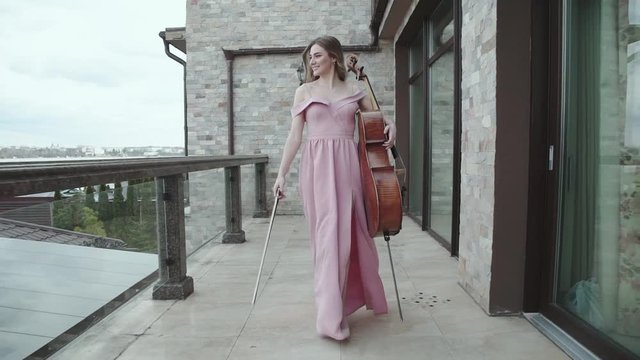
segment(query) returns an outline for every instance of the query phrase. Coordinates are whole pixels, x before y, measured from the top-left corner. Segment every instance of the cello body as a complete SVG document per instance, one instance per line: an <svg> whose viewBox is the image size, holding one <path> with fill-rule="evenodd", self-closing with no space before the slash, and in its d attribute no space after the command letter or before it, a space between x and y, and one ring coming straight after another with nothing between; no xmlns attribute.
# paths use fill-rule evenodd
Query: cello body
<svg viewBox="0 0 640 360"><path fill-rule="evenodd" d="M356 68L357 58L354 54L348 57L348 68L355 73L358 80L365 80L374 111L364 112L360 111L356 112L356 121L358 125L358 150L366 215L369 235L373 237L383 235L387 241L389 236L398 234L401 228L402 220L402 194L397 172L389 157L389 152L383 145L386 140L384 119L367 76L363 73L363 67ZM394 157L398 158L394 147L391 148Z"/></svg>
<svg viewBox="0 0 640 360"><path fill-rule="evenodd" d="M369 235L373 237L383 235L397 235L401 229L402 217L401 190L394 167L390 161L387 149L382 145L386 140L384 129L385 125L380 111L364 112L356 112L359 134L358 149L365 207L366 212Z"/></svg>

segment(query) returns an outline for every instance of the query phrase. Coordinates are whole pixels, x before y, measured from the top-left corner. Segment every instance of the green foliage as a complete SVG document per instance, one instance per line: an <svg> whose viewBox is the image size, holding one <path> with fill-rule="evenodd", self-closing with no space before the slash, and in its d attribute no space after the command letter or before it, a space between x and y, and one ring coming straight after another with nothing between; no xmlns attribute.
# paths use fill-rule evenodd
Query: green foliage
<svg viewBox="0 0 640 360"><path fill-rule="evenodd" d="M97 208L98 218L105 223L112 219L113 212L112 211L112 206L108 198L108 187L102 183L100 186L100 191L98 195L98 201Z"/></svg>
<svg viewBox="0 0 640 360"><path fill-rule="evenodd" d="M107 236L107 232L105 231L103 222L99 220L97 214L93 209L86 207L82 208L82 222L81 226L76 226L73 231L79 232L101 236Z"/></svg>
<svg viewBox="0 0 640 360"><path fill-rule="evenodd" d="M128 226L129 232L128 237L126 241L130 247L138 249L140 251L156 253L157 251L157 246L156 223L155 218L150 218L143 218L141 222L137 222L129 220Z"/></svg>
<svg viewBox="0 0 640 360"><path fill-rule="evenodd" d="M85 207L87 207L95 210L96 208L96 203L94 197L94 195L95 191L93 186L86 186L85 189Z"/></svg>
<svg viewBox="0 0 640 360"><path fill-rule="evenodd" d="M130 181L127 187L125 203L125 212L126 216L133 216L135 212L135 206L137 202L137 195L135 191L135 187Z"/></svg>
<svg viewBox="0 0 640 360"><path fill-rule="evenodd" d="M53 223L55 227L63 229L72 230L76 227L82 225L83 217L82 209L84 206L82 199L80 195L76 195L68 199L55 201L53 208Z"/></svg>
<svg viewBox="0 0 640 360"><path fill-rule="evenodd" d="M123 217L126 216L126 210L124 197L122 191L123 191L121 183L117 182L114 187L113 208L113 218Z"/></svg>
<svg viewBox="0 0 640 360"><path fill-rule="evenodd" d="M157 253L157 234L155 196L155 182L151 179L143 179L148 181L137 180L128 182L125 199L121 184L115 183L113 201L109 201L107 193L108 189L107 185L101 185L97 203L93 202L94 207L87 206L89 194L81 194L65 200L54 203L54 226L61 228L102 236L120 239L126 242L128 248L146 252ZM90 191L87 186L86 193Z"/></svg>

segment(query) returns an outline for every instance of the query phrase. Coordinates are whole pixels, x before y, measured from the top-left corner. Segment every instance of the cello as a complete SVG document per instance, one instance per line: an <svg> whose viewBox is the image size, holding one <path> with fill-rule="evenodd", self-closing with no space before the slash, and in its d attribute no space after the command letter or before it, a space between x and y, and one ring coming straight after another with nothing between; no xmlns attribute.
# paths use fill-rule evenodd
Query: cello
<svg viewBox="0 0 640 360"><path fill-rule="evenodd" d="M391 163L388 152L382 144L387 140L384 132L385 124L379 105L373 91L368 77L364 74L363 67L356 68L357 58L354 54L348 56L347 65L348 69L356 74L357 81L365 81L374 111L364 112L358 110L355 115L358 126L358 152L368 230L371 237L383 235L387 245L400 319L403 321L403 316L389 241L391 236L399 233L402 223L402 195L400 183L404 183L405 170L403 162L394 146L390 148L396 164L400 164L401 168L397 169Z"/></svg>
<svg viewBox="0 0 640 360"><path fill-rule="evenodd" d="M387 140L384 131L385 125L383 116L367 75L364 74L363 67L356 68L357 56L352 54L348 56L347 65L348 69L356 74L356 80L365 81L374 110L367 112L357 111L355 116L358 126L358 150L364 198L369 235L373 237L383 235L388 242L388 236L398 234L401 228L402 220L402 196L399 178L404 178L404 168L396 169L391 163L388 152L382 144ZM394 145L391 150L396 163L403 164Z"/></svg>

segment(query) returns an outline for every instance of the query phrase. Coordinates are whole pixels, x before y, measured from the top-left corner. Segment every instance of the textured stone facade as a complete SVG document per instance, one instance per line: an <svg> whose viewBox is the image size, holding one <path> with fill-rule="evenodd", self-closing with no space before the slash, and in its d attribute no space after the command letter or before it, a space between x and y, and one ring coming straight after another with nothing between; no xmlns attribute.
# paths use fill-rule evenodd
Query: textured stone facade
<svg viewBox="0 0 640 360"><path fill-rule="evenodd" d="M494 199L496 123L496 0L479 1L469 0L462 0L462 30L461 38L462 75L461 84L462 118L461 150L462 154L461 171L460 229L459 246L459 269L460 283L483 308L488 312L491 275Z"/></svg>

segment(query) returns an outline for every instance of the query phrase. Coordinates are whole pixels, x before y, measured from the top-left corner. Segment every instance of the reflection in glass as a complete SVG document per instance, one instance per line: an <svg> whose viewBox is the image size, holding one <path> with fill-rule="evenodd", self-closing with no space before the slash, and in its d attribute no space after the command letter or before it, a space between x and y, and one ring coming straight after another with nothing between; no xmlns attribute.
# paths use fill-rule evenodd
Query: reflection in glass
<svg viewBox="0 0 640 360"><path fill-rule="evenodd" d="M430 200L430 228L449 242L451 241L451 231L453 191L453 163L454 141L454 58L452 47L430 66L430 115L431 137Z"/></svg>
<svg viewBox="0 0 640 360"><path fill-rule="evenodd" d="M214 169L190 173L189 181L189 185L191 193L189 204L185 209L186 244L187 254L191 254L203 245L214 239L220 240L220 236L225 230L225 190L224 169ZM242 187L243 192L242 197L243 203L254 199L253 184L248 184L244 182L250 177L246 176L240 176L243 182ZM246 209L243 205L243 214L252 214L253 208ZM242 174L250 173L253 169L248 170L240 170Z"/></svg>
<svg viewBox="0 0 640 360"><path fill-rule="evenodd" d="M424 57L423 52L423 39L422 32L418 32L418 34L413 41L410 46L409 67L409 77L423 70Z"/></svg>
<svg viewBox="0 0 640 360"><path fill-rule="evenodd" d="M431 17L430 24L430 33L429 56L430 57L448 41L453 38L454 33L453 10L453 1L449 0L443 0L434 11Z"/></svg>
<svg viewBox="0 0 640 360"><path fill-rule="evenodd" d="M564 132L560 190L560 219L555 302L636 354L640 355L640 146L638 134L638 84L640 80L639 61L640 26L629 24L629 19L638 16L629 13L625 2L592 0L588 1L567 0L566 9L565 79L563 119Z"/></svg>
<svg viewBox="0 0 640 360"><path fill-rule="evenodd" d="M423 79L424 75L420 75L410 86L410 148L409 167L410 171L409 182L409 203L408 208L410 214L422 219L423 189L423 173L424 151L424 92Z"/></svg>
<svg viewBox="0 0 640 360"><path fill-rule="evenodd" d="M409 139L409 175L408 212L422 221L423 190L424 186L423 177L424 151L424 118L425 104L424 83L423 64L424 60L423 49L423 37L421 31L416 37L412 43L409 50L410 66L410 76L412 80L409 87L409 95L410 111L409 128L410 132Z"/></svg>

